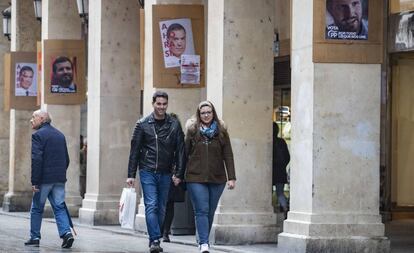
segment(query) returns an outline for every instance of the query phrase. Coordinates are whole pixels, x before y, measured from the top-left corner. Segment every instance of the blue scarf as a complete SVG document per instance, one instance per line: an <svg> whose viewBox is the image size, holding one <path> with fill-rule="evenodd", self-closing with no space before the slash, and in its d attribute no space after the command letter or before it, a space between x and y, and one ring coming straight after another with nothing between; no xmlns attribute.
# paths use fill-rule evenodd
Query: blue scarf
<svg viewBox="0 0 414 253"><path fill-rule="evenodd" d="M210 126L211 127L205 128L204 129L201 125L200 128L200 133L204 136L205 136L210 139L214 137L217 133L218 131L218 127L216 121L213 121Z"/></svg>

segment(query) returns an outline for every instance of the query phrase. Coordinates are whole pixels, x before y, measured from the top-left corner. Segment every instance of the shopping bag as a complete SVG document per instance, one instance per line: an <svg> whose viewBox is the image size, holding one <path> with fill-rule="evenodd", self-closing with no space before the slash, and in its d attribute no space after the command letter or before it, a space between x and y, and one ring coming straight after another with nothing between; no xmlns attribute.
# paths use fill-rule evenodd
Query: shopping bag
<svg viewBox="0 0 414 253"><path fill-rule="evenodd" d="M119 208L119 221L120 223L122 228L134 229L134 225L136 208L136 196L135 188L123 188L122 194L120 199Z"/></svg>

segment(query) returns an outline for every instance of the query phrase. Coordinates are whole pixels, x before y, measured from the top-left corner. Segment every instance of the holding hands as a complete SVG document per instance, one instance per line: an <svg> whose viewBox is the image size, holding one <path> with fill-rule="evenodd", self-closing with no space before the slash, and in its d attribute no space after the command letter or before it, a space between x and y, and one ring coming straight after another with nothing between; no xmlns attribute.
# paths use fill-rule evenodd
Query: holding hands
<svg viewBox="0 0 414 253"><path fill-rule="evenodd" d="M172 179L173 181L175 186L176 186L181 183L181 179L177 177L174 175L173 174Z"/></svg>

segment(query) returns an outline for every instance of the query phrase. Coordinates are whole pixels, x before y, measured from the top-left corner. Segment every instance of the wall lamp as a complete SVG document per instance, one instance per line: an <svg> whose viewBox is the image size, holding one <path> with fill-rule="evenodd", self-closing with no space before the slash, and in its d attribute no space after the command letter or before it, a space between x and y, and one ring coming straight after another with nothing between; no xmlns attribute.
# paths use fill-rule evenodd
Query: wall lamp
<svg viewBox="0 0 414 253"><path fill-rule="evenodd" d="M87 0L77 0L77 4L79 16L81 17L86 25L88 24L88 11L89 1Z"/></svg>
<svg viewBox="0 0 414 253"><path fill-rule="evenodd" d="M34 0L34 8L35 16L38 21L41 21L42 15L42 4L41 0Z"/></svg>
<svg viewBox="0 0 414 253"><path fill-rule="evenodd" d="M3 35L7 37L10 42L11 38L10 39L11 32L11 6L2 11L3 19Z"/></svg>

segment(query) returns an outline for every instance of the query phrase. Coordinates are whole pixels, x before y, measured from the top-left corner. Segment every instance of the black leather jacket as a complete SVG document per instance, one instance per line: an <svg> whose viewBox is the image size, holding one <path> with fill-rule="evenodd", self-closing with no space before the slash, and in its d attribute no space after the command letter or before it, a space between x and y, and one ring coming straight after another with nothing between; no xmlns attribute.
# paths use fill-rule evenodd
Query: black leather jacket
<svg viewBox="0 0 414 253"><path fill-rule="evenodd" d="M136 176L137 167L148 170L165 173L171 173L175 165L174 174L181 179L183 179L185 170L184 135L180 123L176 117L166 114L165 122L156 134L155 127L155 120L153 113L137 122L132 136L128 170L128 178L135 178Z"/></svg>

